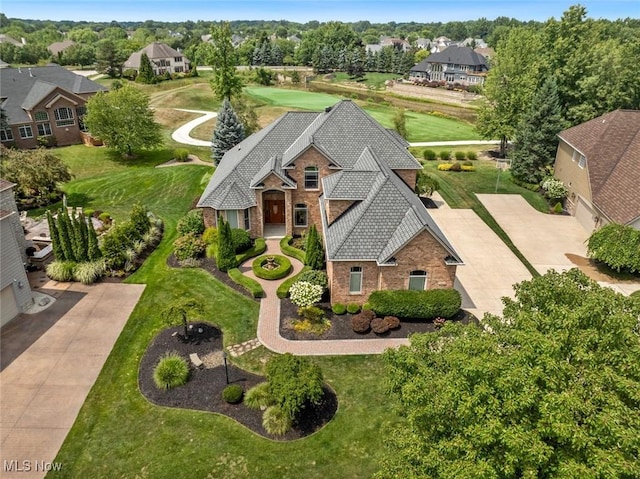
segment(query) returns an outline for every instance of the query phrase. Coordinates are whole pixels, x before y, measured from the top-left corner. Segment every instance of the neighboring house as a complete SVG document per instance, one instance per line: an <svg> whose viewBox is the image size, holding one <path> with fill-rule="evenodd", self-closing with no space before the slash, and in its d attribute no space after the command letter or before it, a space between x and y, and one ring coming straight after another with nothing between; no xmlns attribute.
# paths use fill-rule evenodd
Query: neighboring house
<svg viewBox="0 0 640 479"><path fill-rule="evenodd" d="M493 48L489 47L477 47L473 50L477 53L483 56L487 60L488 64L495 55L495 51Z"/></svg>
<svg viewBox="0 0 640 479"><path fill-rule="evenodd" d="M380 289L424 289L453 287L456 269L461 260L414 191L417 173L422 167L408 151L408 143L395 133L384 128L353 102L345 100L321 112L289 112L236 146L225 154L198 203L203 210L207 226L216 225L218 216L224 216L232 227L248 230L252 237L301 235L315 224L324 239L332 302L365 302L371 292Z"/></svg>
<svg viewBox="0 0 640 479"><path fill-rule="evenodd" d="M0 273L0 328L6 324L19 314L25 311L33 302L31 290L25 269L25 265L27 261L26 248L26 243L13 193L14 184L0 178L0 260L1 264Z"/></svg>
<svg viewBox="0 0 640 479"><path fill-rule="evenodd" d="M488 46L484 40L480 38L475 38L469 37L459 43L459 45L474 48L487 48Z"/></svg>
<svg viewBox="0 0 640 479"><path fill-rule="evenodd" d="M640 110L616 110L558 133L559 142L553 174L568 187L567 208L589 232L605 224L612 222L631 226L640 230Z"/></svg>
<svg viewBox="0 0 640 479"><path fill-rule="evenodd" d="M4 145L22 148L33 148L39 145L38 138L42 137L50 143L60 146L81 143L81 132L86 130L82 121L86 111L86 100L99 91L106 91L105 87L84 77L73 73L57 65L51 65L42 67L22 68L0 68L0 100L2 108L6 112L9 127L0 131L0 139Z"/></svg>
<svg viewBox="0 0 640 479"><path fill-rule="evenodd" d="M399 38L389 37L382 37L380 43L381 47L390 46L395 48L404 52L408 51L412 48L408 41Z"/></svg>
<svg viewBox="0 0 640 479"><path fill-rule="evenodd" d="M49 45L46 49L56 58L61 57L65 50L76 44L73 40L66 39L66 40L59 42L55 42Z"/></svg>
<svg viewBox="0 0 640 479"><path fill-rule="evenodd" d="M26 42L24 38L21 39L22 41L15 40L15 39L4 34L0 34L0 43L9 43L17 47L23 47Z"/></svg>
<svg viewBox="0 0 640 479"><path fill-rule="evenodd" d="M420 38L416 39L415 44L418 49L429 49L431 45L431 40L427 38Z"/></svg>
<svg viewBox="0 0 640 479"><path fill-rule="evenodd" d="M468 47L453 45L438 53L433 53L424 60L416 65L409 71L409 78L412 80L424 79L430 81L444 81L451 84L458 83L464 85L479 85L483 84L488 68L487 62L485 58Z"/></svg>
<svg viewBox="0 0 640 479"><path fill-rule="evenodd" d="M453 44L452 40L444 36L441 36L434 39L431 43L431 53L435 53L440 52L444 50Z"/></svg>
<svg viewBox="0 0 640 479"><path fill-rule="evenodd" d="M180 52L163 43L157 42L153 42L137 52L132 53L128 60L123 64L123 69L133 69L139 72L140 66L141 55L145 52L151 62L151 64L155 75L161 75L167 73L185 73L190 71L190 60Z"/></svg>

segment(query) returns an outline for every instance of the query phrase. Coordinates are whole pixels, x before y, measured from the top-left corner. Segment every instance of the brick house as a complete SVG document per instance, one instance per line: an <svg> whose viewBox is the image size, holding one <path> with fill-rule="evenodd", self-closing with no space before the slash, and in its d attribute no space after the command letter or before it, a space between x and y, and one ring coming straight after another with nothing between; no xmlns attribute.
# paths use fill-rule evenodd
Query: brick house
<svg viewBox="0 0 640 479"><path fill-rule="evenodd" d="M42 67L20 68L0 68L0 83L2 87L0 94L1 106L7 117L8 127L0 130L0 139L5 146L14 146L18 148L36 148L39 144L37 138L41 137L51 144L62 146L81 143L81 132L85 130L82 119L86 112L86 100L99 91L106 91L105 87L84 77L73 73L57 65L51 65Z"/></svg>
<svg viewBox="0 0 640 479"><path fill-rule="evenodd" d="M131 54L127 61L123 64L123 69L133 69L139 72L142 53L146 53L151 63L155 75L161 75L167 73L186 73L190 71L190 60L180 52L161 42L153 42L142 49Z"/></svg>
<svg viewBox="0 0 640 479"><path fill-rule="evenodd" d="M554 176L563 182L568 189L567 208L589 232L605 224L613 222L631 226L640 230L640 110L616 110L558 133L559 141L554 168Z"/></svg>
<svg viewBox="0 0 640 479"><path fill-rule="evenodd" d="M409 70L409 80L443 81L451 84L458 83L462 85L482 85L489 67L484 56L478 53L469 47L456 45L450 45L444 50L433 53Z"/></svg>
<svg viewBox="0 0 640 479"><path fill-rule="evenodd" d="M371 292L381 289L424 289L453 287L456 268L462 261L414 191L417 173L422 167L407 150L408 144L394 132L384 128L353 102L345 100L322 112L288 112L226 153L198 202L198 207L202 208L207 226L216 226L217 216L224 216L233 228L247 229L252 237L267 237L304 234L313 223L324 239L332 302L365 302Z"/></svg>

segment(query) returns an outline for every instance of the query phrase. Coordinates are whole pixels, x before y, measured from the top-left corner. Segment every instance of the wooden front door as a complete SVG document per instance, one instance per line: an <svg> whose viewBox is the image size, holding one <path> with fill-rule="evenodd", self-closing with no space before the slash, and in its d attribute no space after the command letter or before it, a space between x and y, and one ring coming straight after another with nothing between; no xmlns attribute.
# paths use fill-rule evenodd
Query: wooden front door
<svg viewBox="0 0 640 479"><path fill-rule="evenodd" d="M265 223L274 224L285 224L285 219L284 210L285 202L284 200L265 200L264 205Z"/></svg>

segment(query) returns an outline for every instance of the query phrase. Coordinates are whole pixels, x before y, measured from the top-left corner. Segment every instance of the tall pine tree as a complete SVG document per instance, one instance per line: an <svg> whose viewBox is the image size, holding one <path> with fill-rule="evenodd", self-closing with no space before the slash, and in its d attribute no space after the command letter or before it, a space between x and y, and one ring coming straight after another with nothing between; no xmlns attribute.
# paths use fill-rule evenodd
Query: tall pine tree
<svg viewBox="0 0 640 479"><path fill-rule="evenodd" d="M147 54L143 52L140 59L140 66L138 75L136 81L147 84L151 84L155 82L155 76L151 62Z"/></svg>
<svg viewBox="0 0 640 479"><path fill-rule="evenodd" d="M309 266L314 270L320 270L324 269L324 252L321 239L315 225L312 225L307 236L306 246L305 265Z"/></svg>
<svg viewBox="0 0 640 479"><path fill-rule="evenodd" d="M74 262L76 261L73 244L73 229L67 212L63 209L61 209L57 217L58 223L59 238L62 249L64 253L65 260Z"/></svg>
<svg viewBox="0 0 640 479"><path fill-rule="evenodd" d="M218 113L216 126L214 130L212 142L212 157L216 165L218 164L226 152L242 141L245 137L243 124L239 120L230 102L225 99Z"/></svg>
<svg viewBox="0 0 640 479"><path fill-rule="evenodd" d="M233 245L231 229L229 224L223 217L219 217L218 222L218 234L217 238L218 240L216 262L219 270L226 272L230 269L235 268L237 265L234 246Z"/></svg>
<svg viewBox="0 0 640 479"><path fill-rule="evenodd" d="M556 135L565 128L566 123L563 117L558 95L557 85L553 78L547 78L540 89L534 95L530 108L523 117L517 128L514 144L514 150L511 168L511 172L514 178L529 183L539 183L548 173L547 167L552 165L555 159L558 142Z"/></svg>
<svg viewBox="0 0 640 479"><path fill-rule="evenodd" d="M87 254L89 261L96 261L102 257L102 253L99 247L97 236L94 228L90 218L88 218L87 230Z"/></svg>
<svg viewBox="0 0 640 479"><path fill-rule="evenodd" d="M59 228L58 224L49 210L47 210L46 214L49 227L50 236L52 243L52 247L54 256L56 261L62 261L66 260L66 256L62 247L60 237Z"/></svg>

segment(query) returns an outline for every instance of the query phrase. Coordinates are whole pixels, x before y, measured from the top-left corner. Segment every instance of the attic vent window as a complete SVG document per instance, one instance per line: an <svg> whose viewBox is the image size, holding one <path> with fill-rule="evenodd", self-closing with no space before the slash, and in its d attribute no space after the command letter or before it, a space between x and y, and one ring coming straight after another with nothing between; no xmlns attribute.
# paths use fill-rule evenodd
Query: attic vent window
<svg viewBox="0 0 640 479"><path fill-rule="evenodd" d="M578 163L579 168L584 169L586 165L586 159L584 155L580 155L580 157Z"/></svg>

